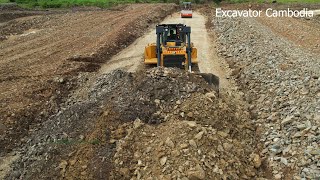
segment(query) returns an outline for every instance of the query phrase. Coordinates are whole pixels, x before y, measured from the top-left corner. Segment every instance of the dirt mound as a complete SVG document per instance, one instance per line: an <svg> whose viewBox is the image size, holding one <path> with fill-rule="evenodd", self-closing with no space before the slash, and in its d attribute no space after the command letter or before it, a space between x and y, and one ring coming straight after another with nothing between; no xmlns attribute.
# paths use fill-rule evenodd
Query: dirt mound
<svg viewBox="0 0 320 180"><path fill-rule="evenodd" d="M119 70L101 76L87 91L87 95L83 99L75 96L67 101L62 109L54 116L44 123L42 129L33 133L27 144L20 151L20 158L16 161L10 178L33 179L58 177L88 179L104 178L117 179L129 177L145 179L151 175L162 179L166 177L182 177L209 179L216 177L227 178L250 178L255 176L256 171L254 164L258 168L261 164L259 156L252 154L255 148L254 127L248 123L250 118L244 106L234 106L235 102L232 97L224 96L218 98L216 92L198 75L188 73L178 69L163 68L154 68L144 72L130 73Z"/></svg>
<svg viewBox="0 0 320 180"><path fill-rule="evenodd" d="M127 122L139 118L145 122L152 123L158 123L164 120L166 115L160 112L168 112L174 107L177 100L181 100L189 98L190 94L196 92L202 92L202 93L210 91L210 86L200 77L202 76L187 73L178 69L169 69L155 69L145 72L139 72L132 78L132 82L129 84L125 84L117 89L119 93L115 95L119 97L111 97L116 105L113 107L117 111L122 112L119 118L122 121ZM162 102L166 102L165 106L158 105Z"/></svg>
<svg viewBox="0 0 320 180"><path fill-rule="evenodd" d="M261 162L259 156L253 153L254 143L254 128L249 122L249 113L244 109L235 106L231 97L217 98L215 93L201 78L194 75L169 69L154 69L146 73L134 87L140 89L135 93L134 99L124 98L132 109L121 108L124 114L136 113L131 119L136 117L136 121L123 124L111 132L111 143L116 143L116 152L113 158L115 169L111 175L112 179L149 179L153 177L160 179L174 179L178 178L203 179L223 178L228 179L251 178L255 176L256 172L255 166L260 168ZM163 118L159 125L149 125L142 122L153 122L155 116ZM145 117L143 109L153 110L154 114ZM120 92L118 98L122 98L126 93ZM124 137L119 139L119 131ZM138 106L142 109L134 109ZM143 101L140 104L136 102Z"/></svg>

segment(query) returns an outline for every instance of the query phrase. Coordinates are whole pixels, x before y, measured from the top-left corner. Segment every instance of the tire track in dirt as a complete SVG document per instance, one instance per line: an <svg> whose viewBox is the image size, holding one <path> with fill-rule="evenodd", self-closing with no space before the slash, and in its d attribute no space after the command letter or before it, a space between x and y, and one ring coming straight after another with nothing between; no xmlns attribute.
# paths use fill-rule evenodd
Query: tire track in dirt
<svg viewBox="0 0 320 180"><path fill-rule="evenodd" d="M33 39L27 38L21 38L21 40L25 42L20 42L15 45L11 44L6 47L4 47L2 53L9 56L17 54L14 52L29 49L31 48L26 45L38 46L41 46L46 43L52 41L52 37L59 37L59 35L63 35L62 41L68 42L64 47L68 47L71 45L80 44L77 42L85 42L89 45L93 43L87 43L97 38L102 39L101 37L105 36L109 36L113 33L108 32L112 29L110 27L115 26L113 25L121 26L125 25L125 21L121 21L121 19L130 19L132 16L132 14L138 14L140 10L138 6L136 10L129 13L125 11L115 14L111 14L107 16L104 12L95 12L99 15L92 16L92 12L88 12L85 16L82 15L74 21L74 19L67 16L66 22L71 21L71 25L66 25L62 24L52 29L52 27L43 29L40 30L49 30L49 32L45 32L45 36L38 36L43 34L33 35ZM79 33L83 34L86 32L92 32L88 35L94 34L98 34L93 37L85 36L79 36ZM104 40L95 42L93 46L97 44L104 43ZM81 30L74 33L76 27L80 26ZM64 18L66 16L56 15L59 17ZM106 33L100 30L105 29ZM143 10L145 11L148 9L144 8ZM16 41L10 41L13 42L18 42ZM92 46L88 48L93 48ZM12 52L12 54L9 53Z"/></svg>
<svg viewBox="0 0 320 180"><path fill-rule="evenodd" d="M109 57L120 50L123 46L130 43L136 38L142 35L143 30L133 31L134 28L141 29L146 27L148 23L156 22L174 10L175 6L171 4L159 4L157 5L145 4L121 6L119 11L106 10L100 11L95 11L73 12L55 15L47 15L17 19L6 25L11 28L25 28L18 25L26 23L31 19L31 30L24 31L41 30L25 36L16 35L18 36L0 42L0 72L1 78L0 85L0 103L1 107L0 112L4 130L1 136L0 146L5 148L0 152L3 154L24 143L23 137L29 134L32 128L36 128L35 124L41 126L41 120L47 120L46 116L50 116L60 104L64 101L66 97L76 86L78 74L82 72L91 72L95 71L100 67L101 61L99 61L100 56ZM88 62L82 62L70 60L70 57L78 56L85 57L93 54L97 55ZM20 32L13 29L11 30L14 32ZM46 21L40 21L43 17Z"/></svg>
<svg viewBox="0 0 320 180"><path fill-rule="evenodd" d="M89 25L84 25L84 27L80 33L89 31L95 33L90 34L96 34L101 33L95 37L91 37L87 36L87 37L80 36L76 33L70 34L72 35L65 38L61 38L62 40L46 45L42 44L50 41L52 37L58 36L60 34L64 32L72 32L73 26L79 24L77 23L73 24L65 29L60 29L49 34L44 38L42 38L42 41L38 41L38 38L32 41L37 42L33 44L36 48L18 55L10 54L5 55L12 55L12 57L7 59L6 61L2 61L2 63L9 62L7 66L13 62L10 61L14 61L24 57L25 56L29 57L29 55L34 54L41 54L41 52L47 54L50 52L50 49L66 49L72 47L75 49L81 49L84 44L89 48L94 48L105 42L102 39L102 42L100 36L111 36L113 32L108 32L104 33L101 29L106 29L106 28L110 29L110 22L112 25L117 24L117 26L124 26L125 22L119 20L124 19L130 19L131 13L121 12L123 13L118 16L112 14L109 18L113 20L106 20L104 15L98 18L94 18L95 21L91 21L94 19L90 17L90 19L84 19L85 21L94 22ZM26 47L26 44L31 44L28 40L27 42L19 44L18 46L14 46L14 49L9 49L8 52L15 52L22 47ZM93 41L91 40L97 38L99 39L93 43L82 43L84 42ZM138 9L132 13L137 13L138 13ZM62 41L66 42L68 43L62 43ZM59 44L59 47L55 46ZM52 59L56 59L53 56ZM60 45L63 44L63 46ZM6 53L6 51L3 52Z"/></svg>
<svg viewBox="0 0 320 180"><path fill-rule="evenodd" d="M16 45L8 45L8 48L4 48L2 53L9 56L15 55L17 51L24 51L31 48L27 46L32 44L32 47L37 47L42 46L53 40L53 37L59 37L59 35L62 35L60 42L62 41L67 42L63 47L69 47L70 45L79 44L79 42L84 42L80 44L89 44L88 42L89 38L86 42L85 40L87 37L79 36L79 33L83 34L86 32L102 32L103 35L102 26L104 27L108 26L108 23L115 23L119 20L126 17L124 17L127 13L123 13L118 16L112 14L109 18L113 19L111 21L106 19L105 15L103 13L101 18L95 18L88 16L89 17L84 19L80 18L79 22L73 23L68 26L57 27L53 29L49 28L49 31L44 34L42 37L43 33L32 35L32 37L36 37L30 41L30 38L21 38L22 44L21 42ZM82 29L76 33L74 29L78 26ZM83 23L83 21L93 22L91 23L87 24L87 25ZM47 28L40 30L45 31ZM16 40L12 42L17 42ZM46 52L45 50L41 52Z"/></svg>

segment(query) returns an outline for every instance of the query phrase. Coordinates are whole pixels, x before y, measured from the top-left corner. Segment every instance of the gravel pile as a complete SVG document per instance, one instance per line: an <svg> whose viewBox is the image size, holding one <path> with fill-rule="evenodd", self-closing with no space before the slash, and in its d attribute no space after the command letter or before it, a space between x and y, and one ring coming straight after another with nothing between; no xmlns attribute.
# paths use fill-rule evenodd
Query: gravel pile
<svg viewBox="0 0 320 180"><path fill-rule="evenodd" d="M317 54L312 54L305 50L292 44L285 39L276 35L266 27L261 25L253 18L215 18L212 23L214 24L213 28L217 34L217 38L219 53L225 57L229 64L230 68L234 69L233 75L238 81L242 90L245 94L245 98L251 105L250 109L255 118L254 122L261 127L262 136L260 140L263 145L260 155L267 160L274 179L280 179L284 178L295 179L316 179L320 178L320 84L320 56Z"/></svg>
<svg viewBox="0 0 320 180"><path fill-rule="evenodd" d="M233 97L225 95L219 97L212 87L199 75L189 73L179 69L171 68L155 68L135 73L130 73L118 70L100 76L91 84L69 98L58 112L43 123L41 129L35 129L30 138L25 138L25 145L16 152L12 170L5 179L46 179L50 178L91 179L107 178L114 179L145 179L151 177L162 179L167 178L212 179L217 177L227 179L251 179L258 176L258 169L263 164L260 157L255 151L256 138L254 125L250 121L248 106L237 104ZM79 79L86 78L84 73Z"/></svg>
<svg viewBox="0 0 320 180"><path fill-rule="evenodd" d="M129 81L130 74L122 71L115 71L109 74L106 74L99 78L94 87L86 89L87 92L85 97L81 98L78 96L70 97L62 106L56 114L50 117L47 121L42 124L42 128L35 129L30 132L30 137L24 139L25 144L20 148L16 150L16 154L19 158L14 162L12 171L7 175L6 179L57 179L65 177L74 177L66 170L75 171L68 163L76 156L83 158L79 153L74 153L85 144L96 145L100 143L95 139L85 139L85 135L90 133L95 126L95 119L98 118L103 111L102 109L108 101L103 101L106 97L111 96L112 92L115 88L121 87ZM109 158L107 154L111 152L111 147L107 145L101 145L103 150L99 149L97 156L107 156L104 158ZM99 163L105 166L106 171L108 171L108 161L100 162ZM84 74L79 76L79 81L83 81L87 76ZM89 175L83 175L82 178L85 179L89 177ZM98 167L97 169L91 170L93 173L98 170L101 171ZM79 161L76 163L83 166ZM93 163L95 163L93 159L91 159Z"/></svg>
<svg viewBox="0 0 320 180"><path fill-rule="evenodd" d="M234 98L227 96L219 97L205 82L199 75L190 74L181 70L164 68L166 69L152 69L134 78L133 88L128 87L129 92L119 91L117 105L114 109L120 111L136 120L127 122L113 129L110 134L110 142L116 145L115 153L113 157L114 170L111 174L111 179L216 179L251 179L258 176L257 169L263 165L259 155L255 153L255 138L254 134L255 128L250 122L250 116L246 107L235 102ZM120 115L120 120L126 120L128 116ZM147 115L144 110L149 110Z"/></svg>
<svg viewBox="0 0 320 180"><path fill-rule="evenodd" d="M114 97L111 97L113 109L122 113L119 118L121 121L126 122L134 120L138 117L145 122L155 124L159 123L165 120L166 118L164 114L160 115L159 112L160 110L164 112L170 111L174 107L173 105L176 100L189 98L191 93L200 92L205 92L212 91L212 87L210 87L200 75L191 74L179 69L166 68L164 69L155 68L144 72L140 72L136 73L131 77L130 82L113 90L115 92L117 92ZM167 105L159 108L155 102L162 101L167 101ZM105 83L101 87L113 85L113 82L103 81L97 81ZM93 88L98 90L98 95L100 90L104 91L104 88ZM101 86L98 82L97 86Z"/></svg>

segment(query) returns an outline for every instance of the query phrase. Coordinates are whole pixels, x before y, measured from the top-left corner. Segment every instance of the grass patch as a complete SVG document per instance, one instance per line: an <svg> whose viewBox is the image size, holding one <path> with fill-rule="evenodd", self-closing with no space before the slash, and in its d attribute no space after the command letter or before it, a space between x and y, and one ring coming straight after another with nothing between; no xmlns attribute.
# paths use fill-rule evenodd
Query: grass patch
<svg viewBox="0 0 320 180"><path fill-rule="evenodd" d="M0 0L0 4L3 3L9 3L11 1L7 0Z"/></svg>

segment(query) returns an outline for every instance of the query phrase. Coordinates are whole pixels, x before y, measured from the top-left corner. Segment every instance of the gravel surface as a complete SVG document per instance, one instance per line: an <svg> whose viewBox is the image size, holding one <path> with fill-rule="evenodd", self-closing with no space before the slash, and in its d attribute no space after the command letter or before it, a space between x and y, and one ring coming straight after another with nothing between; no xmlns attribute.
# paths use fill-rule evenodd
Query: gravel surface
<svg viewBox="0 0 320 180"><path fill-rule="evenodd" d="M262 136L260 140L262 146L260 155L267 160L272 176L268 178L279 179L285 178L290 179L316 179L320 178L320 125L320 54L311 53L308 49L296 45L291 41L283 36L276 34L268 27L253 18L215 18L213 22L217 37L219 53L227 59L230 67L234 69L233 75L241 86L241 90L245 93L245 97L246 101L252 104L250 108L255 117L254 122L261 127L260 129Z"/></svg>

